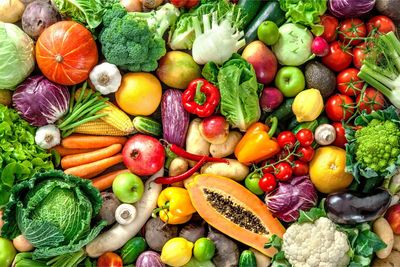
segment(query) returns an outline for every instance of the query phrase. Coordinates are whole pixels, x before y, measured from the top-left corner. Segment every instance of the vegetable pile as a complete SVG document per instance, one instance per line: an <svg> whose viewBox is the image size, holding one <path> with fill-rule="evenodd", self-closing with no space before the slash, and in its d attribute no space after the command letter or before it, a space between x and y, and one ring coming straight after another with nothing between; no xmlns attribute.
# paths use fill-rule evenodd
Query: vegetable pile
<svg viewBox="0 0 400 267"><path fill-rule="evenodd" d="M154 267L217 267L228 266L251 267L400 267L400 42L397 29L400 18L400 0L169 0L0 0L0 266L113 267L119 266Z"/></svg>

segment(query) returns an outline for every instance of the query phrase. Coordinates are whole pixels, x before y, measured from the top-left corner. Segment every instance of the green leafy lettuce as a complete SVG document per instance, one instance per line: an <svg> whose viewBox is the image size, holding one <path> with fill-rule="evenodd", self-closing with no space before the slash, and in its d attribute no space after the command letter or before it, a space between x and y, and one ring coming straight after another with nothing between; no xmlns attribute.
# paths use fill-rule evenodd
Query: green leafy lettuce
<svg viewBox="0 0 400 267"><path fill-rule="evenodd" d="M234 128L238 128L242 131L245 131L250 125L259 120L261 113L258 96L259 92L259 86L257 82L256 75L252 65L242 58L237 54L234 54L231 59L226 62L219 68L213 63L207 63L202 73L205 78L211 82L218 85L221 96L220 110L230 124Z"/></svg>
<svg viewBox="0 0 400 267"><path fill-rule="evenodd" d="M49 258L78 251L97 236L106 224L103 220L92 228L92 221L99 211L102 204L102 199L98 190L93 187L90 181L73 176L64 174L62 171L53 171L37 173L30 179L22 182L14 186L11 191L10 201L7 205L4 212L3 219L5 222L1 233L4 238L12 239L18 235L23 234L35 248L33 252L33 259Z"/></svg>
<svg viewBox="0 0 400 267"><path fill-rule="evenodd" d="M26 121L21 118L15 110L0 104L0 207L4 206L8 202L11 189L15 183L29 178L36 172L40 170L49 170L53 169L53 164L51 161L51 154L48 153L35 144L35 127L29 125Z"/></svg>

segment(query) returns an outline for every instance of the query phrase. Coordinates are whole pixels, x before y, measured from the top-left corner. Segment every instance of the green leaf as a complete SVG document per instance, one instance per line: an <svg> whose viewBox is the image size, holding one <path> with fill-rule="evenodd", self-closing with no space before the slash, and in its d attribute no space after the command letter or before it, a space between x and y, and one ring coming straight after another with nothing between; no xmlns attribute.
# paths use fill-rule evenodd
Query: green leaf
<svg viewBox="0 0 400 267"><path fill-rule="evenodd" d="M320 201L319 207L315 207L311 209L308 211L300 211L300 215L297 221L297 223L301 224L304 223L311 223L322 217L326 217L327 215L325 210L324 207L325 200L324 199Z"/></svg>
<svg viewBox="0 0 400 267"><path fill-rule="evenodd" d="M264 247L264 248L268 248L267 249L272 247L278 249L276 250L280 250L282 246L282 242L283 242L282 238L278 237L277 235L273 234L270 239L270 241L265 244Z"/></svg>
<svg viewBox="0 0 400 267"><path fill-rule="evenodd" d="M297 23L301 24L305 26L309 26L314 27L317 35L323 34L323 26L321 30L321 25L314 25L320 21L320 16L324 14L327 9L327 1L315 0L279 0L280 5L282 9L287 13L285 15L289 22Z"/></svg>

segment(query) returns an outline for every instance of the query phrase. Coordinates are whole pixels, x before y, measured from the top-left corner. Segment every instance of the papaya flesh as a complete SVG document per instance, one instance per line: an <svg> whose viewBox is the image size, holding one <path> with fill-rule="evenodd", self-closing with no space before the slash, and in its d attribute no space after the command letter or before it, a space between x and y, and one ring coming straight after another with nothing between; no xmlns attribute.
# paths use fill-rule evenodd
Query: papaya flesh
<svg viewBox="0 0 400 267"><path fill-rule="evenodd" d="M185 186L189 193L193 205L198 213L206 222L226 235L243 243L253 248L270 257L272 257L277 251L273 248L265 249L264 246L269 241L273 233L282 238L285 229L278 219L274 218L272 214L260 199L240 184L230 179L224 177L211 174L201 174L196 176L185 182Z"/></svg>

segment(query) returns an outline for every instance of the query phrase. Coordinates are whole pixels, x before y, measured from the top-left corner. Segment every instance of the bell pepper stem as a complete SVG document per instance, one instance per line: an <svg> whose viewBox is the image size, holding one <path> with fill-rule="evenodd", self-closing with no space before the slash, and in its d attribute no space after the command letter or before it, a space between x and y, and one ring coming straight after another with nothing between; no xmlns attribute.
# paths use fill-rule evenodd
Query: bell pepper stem
<svg viewBox="0 0 400 267"><path fill-rule="evenodd" d="M271 122L271 126L269 132L268 130L268 134L271 138L274 135L277 129L278 123L278 119L276 117L272 117L270 120Z"/></svg>
<svg viewBox="0 0 400 267"><path fill-rule="evenodd" d="M169 208L170 204L168 200L162 207L156 208L153 210L152 215L153 218L156 218L158 213L163 210L165 210L169 211Z"/></svg>
<svg viewBox="0 0 400 267"><path fill-rule="evenodd" d="M194 99L197 104L202 105L205 103L206 99L206 98L205 94L201 92L201 89L204 84L202 81L198 81L197 83L195 96Z"/></svg>

